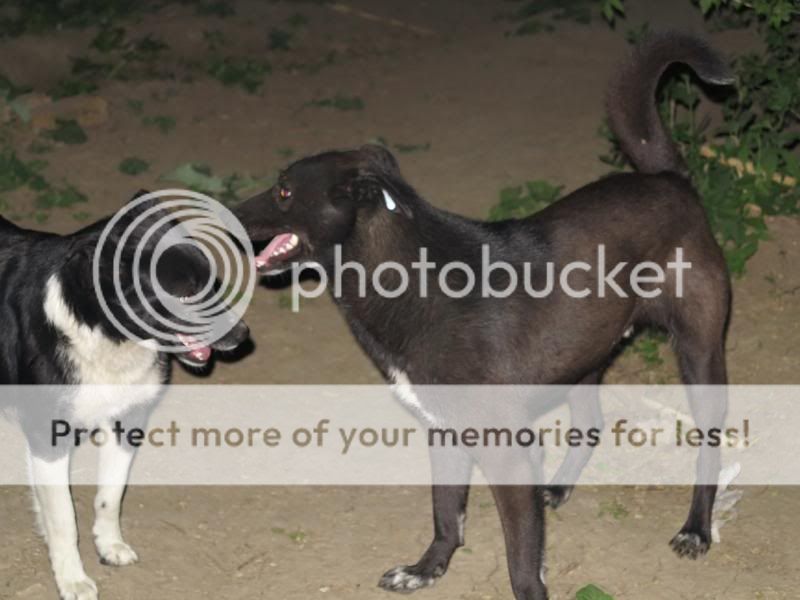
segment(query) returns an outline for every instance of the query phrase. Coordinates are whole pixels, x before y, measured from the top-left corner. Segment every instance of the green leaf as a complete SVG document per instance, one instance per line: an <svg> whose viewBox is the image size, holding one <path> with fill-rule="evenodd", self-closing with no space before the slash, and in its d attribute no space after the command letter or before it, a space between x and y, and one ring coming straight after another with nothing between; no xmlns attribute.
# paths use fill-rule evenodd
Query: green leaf
<svg viewBox="0 0 800 600"><path fill-rule="evenodd" d="M614 600L612 596L608 594L594 584L590 584L580 589L576 594L575 600Z"/></svg>

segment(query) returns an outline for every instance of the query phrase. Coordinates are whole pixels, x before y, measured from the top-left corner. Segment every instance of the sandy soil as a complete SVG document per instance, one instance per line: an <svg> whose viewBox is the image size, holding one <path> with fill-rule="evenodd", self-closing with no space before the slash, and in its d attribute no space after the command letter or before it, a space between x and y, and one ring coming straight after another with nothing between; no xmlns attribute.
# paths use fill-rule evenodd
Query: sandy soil
<svg viewBox="0 0 800 600"><path fill-rule="evenodd" d="M393 143L431 145L429 150L399 155L404 172L423 194L440 207L484 217L502 187L541 177L573 189L607 171L596 157L606 149L595 133L603 116L603 87L626 42L597 19L590 27L561 22L554 33L507 39L508 25L494 19L507 2L358 0L348 4L433 31L423 37L400 27L334 11L318 3L237 3L237 15L226 19L196 16L191 8L177 5L128 26L131 31L153 32L170 43L171 51L189 59L203 52L202 31L219 28L230 39L230 53L248 51L282 64L291 59L266 55L265 32L298 11L308 17L291 60L308 63L334 49L339 59L314 73L275 69L260 94L252 95L198 75L190 82L163 80L106 83L98 92L109 102L109 120L88 130L87 144L57 147L45 157L51 179L67 178L92 198L86 209L96 218L120 206L136 189L162 187L157 176L188 160L209 163L218 172L271 173L285 163L278 151L291 147L295 157L327 148L353 146L380 136ZM102 568L94 559L90 531L91 489L75 490L87 570L98 581L103 598L360 599L387 597L374 585L386 568L416 560L431 536L429 490L421 488L136 488L128 491L124 521L127 538L139 551L142 563L125 569ZM552 598L570 599L584 584L595 583L619 599L798 598L800 561L794 541L800 534L796 511L800 498L798 489L746 488L737 520L722 530L723 542L699 562L679 561L666 546L688 510L688 489L583 488L548 521L548 577ZM354 342L328 298L307 301L298 315L282 307L282 291L263 289L247 314L257 351L237 363L218 364L211 378L199 380L179 369L174 380L180 383L379 383L379 377ZM800 383L797 354L800 343L800 221L778 217L770 221L771 241L765 243L736 286L728 349L729 372L733 383ZM478 600L510 597L500 526L488 490L475 489L471 498L466 547L457 553L447 576L432 590L418 593L423 598ZM54 597L45 546L34 534L26 489L0 487L0 598ZM45 37L29 36L0 43L0 71L15 79L45 90L67 70L67 56L80 54L95 31L67 31ZM690 3L630 2L629 21L702 26ZM675 381L674 362L653 370L628 352L611 369L606 381L635 383ZM174 115L178 125L168 136L142 124L126 105L129 99L143 100L145 113ZM365 110L347 112L304 106L311 100L339 94L363 98ZM151 170L135 177L120 174L116 165L127 155L148 159ZM69 210L54 211L44 228L64 232L78 227ZM716 34L716 42L731 52L753 43L746 33ZM626 507L626 517L600 516L602 506L614 501ZM13 141L22 150L31 136L20 130ZM29 199L23 194L13 200L21 213Z"/></svg>

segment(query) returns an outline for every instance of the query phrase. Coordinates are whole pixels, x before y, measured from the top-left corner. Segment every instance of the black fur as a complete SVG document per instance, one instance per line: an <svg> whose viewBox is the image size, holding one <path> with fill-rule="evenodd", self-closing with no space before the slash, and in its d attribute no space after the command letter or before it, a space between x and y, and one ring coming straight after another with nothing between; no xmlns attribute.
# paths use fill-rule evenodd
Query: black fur
<svg viewBox="0 0 800 600"><path fill-rule="evenodd" d="M66 420L72 428L112 428L116 420L128 431L145 426L148 415L160 396L160 385L168 381L170 360L166 353L145 349L126 339L101 309L93 284L93 261L99 238L109 222L107 218L75 233L63 236L22 229L0 217L0 354L0 385L7 386L0 396L0 407L17 419L28 441L35 503L39 507L61 598L88 600L97 599L95 584L85 576L78 553L74 514L67 484L43 485L39 478L50 469L59 469L60 482L69 480L68 458L73 446L66 440L54 445L52 436L53 422ZM166 291L178 298L195 294L208 282L210 265L198 248L185 244L171 247L158 259L157 276ZM148 302L162 310L148 272L156 242L161 239L161 230L146 241L139 235L153 223L145 220L126 244L118 275L123 292L140 318L160 332L163 326L143 308L132 288L134 265L132 247L143 249L138 275ZM120 234L144 209L155 206L150 201L131 211L114 227L99 262L100 281L112 313L131 332L142 340L150 338L122 309L113 292L112 257L120 241ZM45 303L55 281L60 291L58 304L68 322L103 346L100 353L80 335L72 337L49 318ZM120 515L107 514L99 531L98 553L105 564L131 564L131 555L122 560L115 548L114 526L107 525ZM248 337L248 327L228 310L234 328L210 347L231 351ZM122 460L110 467L112 474L125 480L135 448L122 441ZM96 507L98 513L109 510L103 494L111 494L118 510L121 493L118 487L101 484ZM99 404L95 392L81 386L107 385L125 386ZM183 349L176 336L174 343L178 360L197 368L199 359ZM113 370L120 365L130 365L129 373L144 373L140 380L127 382L126 373ZM110 358L111 369L92 371L92 366ZM142 383L151 387L144 388L140 399L135 388ZM115 363L113 359L124 355L132 359ZM168 338L181 331L164 332Z"/></svg>
<svg viewBox="0 0 800 600"><path fill-rule="evenodd" d="M723 348L730 296L729 279L724 260L691 182L683 176L683 163L658 118L653 95L662 72L672 61L686 62L708 81L728 83L727 69L706 44L679 33L654 37L637 51L613 82L608 101L612 127L639 172L615 175L590 184L527 219L484 223L439 210L422 199L403 178L394 157L385 149L370 145L354 151L329 152L297 161L284 172L274 188L246 202L236 211L254 240L266 240L285 232L299 235L301 246L267 269L274 270L291 261L318 260L333 278L334 245L342 245L342 260L363 263L368 274L384 261L397 261L410 271L423 246L437 265L457 260L469 264L480 280L482 243L490 246L492 259L533 266L533 284L540 289L547 261L559 266L579 259L595 265L594 251L600 243L606 246L608 264L629 263L619 279L625 282L631 265L650 260L664 266L681 246L693 268L687 273L683 299L675 298L674 278L667 278L665 293L654 299L639 298L625 285L629 298L591 296L577 300L557 291L543 299L532 299L519 288L509 298L481 298L477 291L463 299L451 299L439 291L434 272L428 279L429 298L421 299L416 275L411 277L409 291L394 300L373 293L360 298L354 278L345 279L341 296L335 298L355 337L387 379L399 369L414 384L596 384L622 336L632 325L655 324L668 330L674 339L686 384L725 384L726 378ZM517 600L543 599L548 594L540 576L544 543L543 489L538 486L492 486L504 529L512 586ZM430 584L443 574L460 540L458 520L466 503L467 486L434 486L435 539L417 565L391 570L380 585L393 591L409 591ZM679 555L696 556L708 550L715 486L698 486L695 491L690 517L673 544ZM724 413L724 397L702 406L692 399L697 423L717 423ZM578 420L597 425L601 418L595 406L571 406ZM712 477L719 469L718 454L703 450L699 469ZM488 476L504 462L528 458L495 452L491 464L481 464ZM572 489L557 486L548 489L548 501L557 506ZM434 469L470 469L470 463L441 465L434 456ZM397 210L388 210L383 200L384 189L396 200ZM572 469L580 469L589 456L574 457ZM492 280L499 289L505 276L496 273ZM397 282L387 276L384 286L392 290ZM464 284L453 275L452 288L461 289ZM593 283L593 274L574 284ZM426 410L436 412L435 404L428 402Z"/></svg>

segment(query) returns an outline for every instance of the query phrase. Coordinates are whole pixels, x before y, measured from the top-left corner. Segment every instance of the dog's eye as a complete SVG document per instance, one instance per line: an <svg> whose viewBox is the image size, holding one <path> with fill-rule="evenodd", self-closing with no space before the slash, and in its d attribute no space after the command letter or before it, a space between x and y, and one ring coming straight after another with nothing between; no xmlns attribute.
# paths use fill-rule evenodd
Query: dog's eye
<svg viewBox="0 0 800 600"><path fill-rule="evenodd" d="M291 198L292 194L291 190L285 187L281 187L279 191L279 195L281 199L286 200L290 198Z"/></svg>

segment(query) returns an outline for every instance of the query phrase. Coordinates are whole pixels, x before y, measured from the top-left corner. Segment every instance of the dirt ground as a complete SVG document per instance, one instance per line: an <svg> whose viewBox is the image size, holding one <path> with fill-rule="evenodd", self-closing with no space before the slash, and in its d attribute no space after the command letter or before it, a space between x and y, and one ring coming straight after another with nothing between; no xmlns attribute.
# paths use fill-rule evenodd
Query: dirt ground
<svg viewBox="0 0 800 600"><path fill-rule="evenodd" d="M224 19L197 15L192 7L176 4L126 25L132 31L152 32L169 43L171 51L190 57L203 47L203 30L222 30L233 52L246 52L282 63L311 61L335 49L337 60L318 69L273 69L260 93L250 94L200 75L191 80L107 81L96 93L108 101L108 121L87 130L89 142L74 146L57 145L46 157L48 178L72 182L91 198L84 208L95 219L119 207L136 189L165 187L158 176L189 160L206 163L220 173L270 174L286 163L287 148L296 157L328 148L355 146L380 136L391 144L430 145L429 149L398 154L405 176L436 206L483 218L502 187L540 178L575 188L608 170L597 158L606 144L595 134L603 116L603 89L626 45L621 31L648 19L652 24L703 27L690 2L629 2L628 21L613 31L597 18L588 26L559 21L553 33L507 38L508 24L494 19L509 3L472 0L351 0L347 6L429 30L430 35L314 2L236 2L236 14ZM91 489L76 489L83 557L105 600L152 598L298 599L321 598L356 600L388 597L375 583L387 568L416 561L431 537L430 494L426 488L163 488L135 487L128 491L124 516L125 535L141 556L140 564L119 570L98 565L91 543ZM697 563L678 560L667 545L688 511L688 488L583 488L557 513L549 511L547 529L548 584L553 599L571 599L583 585L594 583L619 599L790 599L800 595L799 489L746 487L737 519L722 529L722 543ZM285 291L262 289L247 312L256 351L237 363L217 364L212 376L202 380L177 369L177 383L380 383L328 298L307 301L298 315L285 308ZM736 284L728 347L731 383L800 384L800 220L774 217L770 222L770 236ZM483 600L511 597L499 524L489 491L478 487L471 495L466 546L455 555L449 573L434 589L417 592L420 598ZM34 533L26 489L0 487L0 598L54 598L45 545ZM29 35L0 42L0 70L14 80L45 90L68 69L68 57L80 54L97 30L69 30L44 36ZM609 383L650 383L677 381L673 361L652 369L633 353L624 353L606 376ZM266 55L266 32L299 11L307 18L290 57ZM165 136L128 108L130 99L142 101L144 113L174 116L177 127ZM338 94L362 98L363 110L344 111L307 105L313 100ZM55 209L41 228L63 232L79 227L68 209ZM726 32L712 38L726 51L737 52L753 42L746 33ZM132 177L116 168L125 156L140 156L150 163L149 171ZM13 139L21 155L33 136L21 129ZM626 516L601 514L611 501L625 507ZM29 199L21 194L14 208L22 214Z"/></svg>

